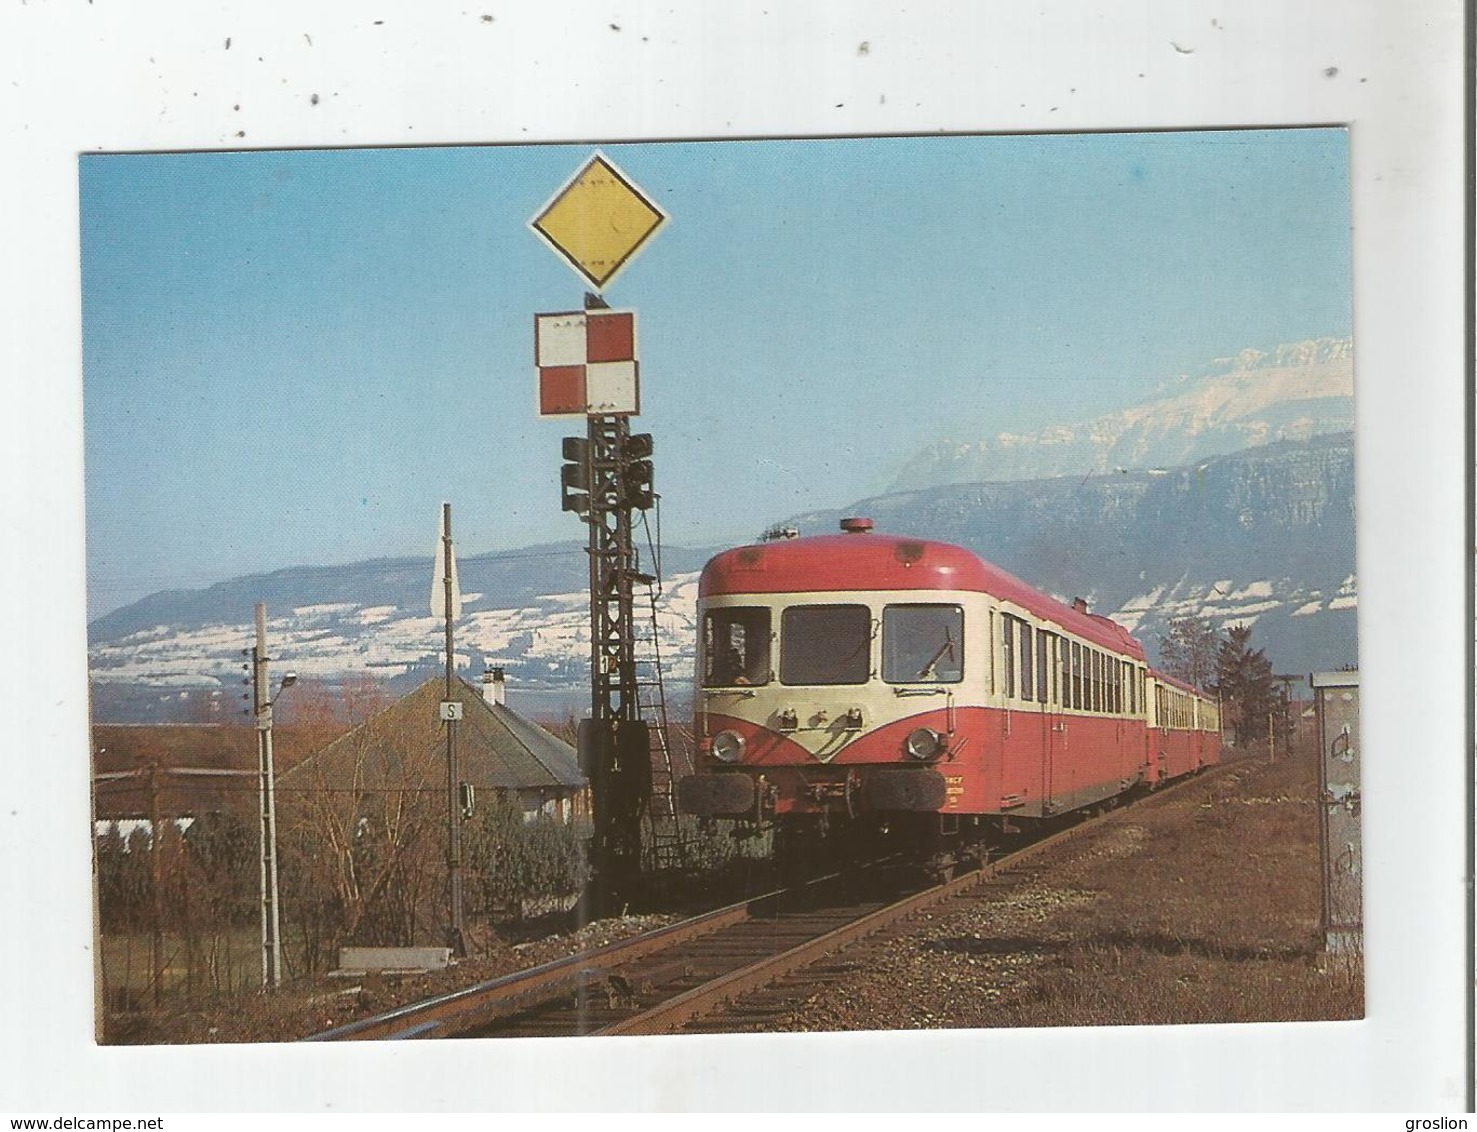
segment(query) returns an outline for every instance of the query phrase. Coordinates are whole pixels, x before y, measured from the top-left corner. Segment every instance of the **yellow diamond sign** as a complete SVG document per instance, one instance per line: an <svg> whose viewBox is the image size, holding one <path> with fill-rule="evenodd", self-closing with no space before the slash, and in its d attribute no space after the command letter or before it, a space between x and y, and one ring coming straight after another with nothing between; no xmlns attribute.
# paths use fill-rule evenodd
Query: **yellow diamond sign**
<svg viewBox="0 0 1477 1132"><path fill-rule="evenodd" d="M596 290L603 289L642 247L666 220L666 215L606 157L597 151L530 222L534 231Z"/></svg>

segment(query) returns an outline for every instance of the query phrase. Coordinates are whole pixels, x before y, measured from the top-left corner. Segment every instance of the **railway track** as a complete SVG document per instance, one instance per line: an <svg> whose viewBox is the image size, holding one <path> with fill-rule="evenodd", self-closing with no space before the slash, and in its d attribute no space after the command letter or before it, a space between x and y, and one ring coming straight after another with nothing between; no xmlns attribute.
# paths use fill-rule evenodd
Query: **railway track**
<svg viewBox="0 0 1477 1132"><path fill-rule="evenodd" d="M987 885L1016 885L1036 875L1028 863L1064 842L1095 829L1123 810L1113 810L1011 851L994 862L941 885L905 892L876 874L854 873L821 878L799 888L770 893L585 953L512 974L311 1036L308 1041L375 1040L464 1037L514 1037L677 1033L685 1028L706 1029L704 1019L790 977L768 1005L755 1004L754 1010L775 1014L839 972L817 963L876 933L899 927L910 918ZM1156 792L1149 802L1172 795L1202 775ZM1214 776L1229 768L1225 764L1207 773Z"/></svg>

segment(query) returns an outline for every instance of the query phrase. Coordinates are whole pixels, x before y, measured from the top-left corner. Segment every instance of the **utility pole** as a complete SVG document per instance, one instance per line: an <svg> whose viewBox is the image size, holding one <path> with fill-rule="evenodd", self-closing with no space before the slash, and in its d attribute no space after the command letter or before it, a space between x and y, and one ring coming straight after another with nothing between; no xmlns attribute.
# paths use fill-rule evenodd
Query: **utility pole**
<svg viewBox="0 0 1477 1132"><path fill-rule="evenodd" d="M457 584L451 528L451 506L448 502L442 504L436 562L436 576L432 588L432 613L444 615L445 680L444 697L440 707L440 717L446 728L448 919L448 946L457 958L467 955L465 942L461 850L461 822L460 785L456 743L457 725L461 717L463 705L454 699L454 620L460 610L461 599Z"/></svg>
<svg viewBox="0 0 1477 1132"><path fill-rule="evenodd" d="M1291 755L1295 736L1296 722L1292 707L1291 687L1293 683L1299 681L1303 678L1294 674L1274 674L1273 679L1281 684L1281 695L1273 709L1279 718L1280 728L1284 737L1284 756Z"/></svg>
<svg viewBox="0 0 1477 1132"><path fill-rule="evenodd" d="M150 846L151 931L152 999L154 1007L160 1006L164 970L162 930L162 869L163 823L159 798L159 767L157 756L149 759L146 770L149 799Z"/></svg>
<svg viewBox="0 0 1477 1132"><path fill-rule="evenodd" d="M260 843L259 865L261 913L262 990L273 990L280 986L282 977L274 761L272 727L273 700L270 694L267 666L266 611L264 602L255 605L255 643L252 654L253 711L258 740Z"/></svg>

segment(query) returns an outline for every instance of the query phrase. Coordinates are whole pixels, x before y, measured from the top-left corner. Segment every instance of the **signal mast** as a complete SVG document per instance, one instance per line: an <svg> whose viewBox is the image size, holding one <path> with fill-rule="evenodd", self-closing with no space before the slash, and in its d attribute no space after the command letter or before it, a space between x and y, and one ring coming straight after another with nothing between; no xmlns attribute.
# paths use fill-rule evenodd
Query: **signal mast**
<svg viewBox="0 0 1477 1132"><path fill-rule="evenodd" d="M531 220L530 227L594 289L584 295L583 309L534 316L540 417L585 417L585 435L563 438L560 506L587 523L591 630L591 712L578 728L580 766L591 782L594 825L592 857L597 915L620 910L635 887L641 864L641 819L652 795L651 743L639 700L633 587L656 580L640 570L633 538L633 516L654 506L652 436L630 431L630 419L640 412L635 310L612 310L600 293L666 220L666 215L602 154L596 152Z"/></svg>

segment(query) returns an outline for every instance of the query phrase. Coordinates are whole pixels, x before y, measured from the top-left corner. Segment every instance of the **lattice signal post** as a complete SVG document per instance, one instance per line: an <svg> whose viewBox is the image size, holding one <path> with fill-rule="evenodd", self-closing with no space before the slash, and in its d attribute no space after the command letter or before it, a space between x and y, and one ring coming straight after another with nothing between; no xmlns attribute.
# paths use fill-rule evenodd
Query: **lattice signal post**
<svg viewBox="0 0 1477 1132"><path fill-rule="evenodd" d="M594 804L594 843L598 902L608 910L619 906L641 868L641 818L651 796L650 742L646 723L641 717L635 653L634 586L653 580L639 571L632 536L633 512L652 506L651 437L646 434L631 434L626 416L590 416L586 437L564 439L563 508L578 514L587 523L591 609L591 716L581 722L578 743L582 769L590 777Z"/></svg>
<svg viewBox="0 0 1477 1132"><path fill-rule="evenodd" d="M652 436L630 432L629 418L641 411L635 311L610 309L599 295L586 293L584 310L535 315L535 358L538 371L538 414L543 417L585 417L586 434L564 438L560 506L587 523L591 620L591 716L580 724L578 744L581 766L591 783L594 824L592 848L595 902L601 914L620 909L634 889L641 867L641 819L651 797L652 777L649 735L639 702L633 591L655 580L640 571L633 539L633 514L654 506ZM604 288L665 221L665 215L601 154L596 153L530 222L533 230L591 286Z"/></svg>

